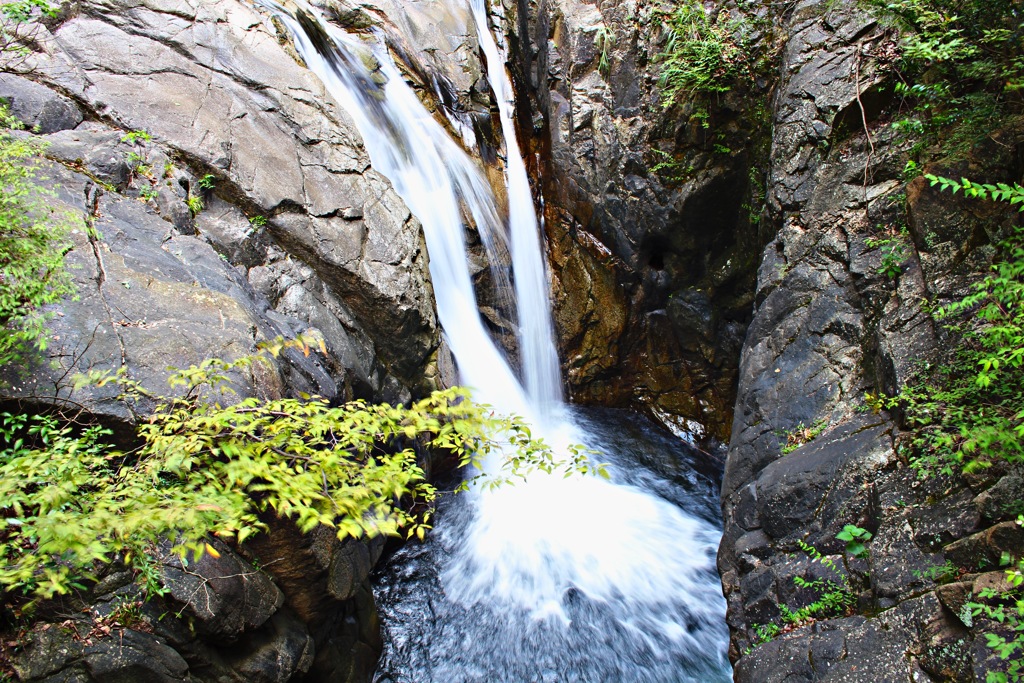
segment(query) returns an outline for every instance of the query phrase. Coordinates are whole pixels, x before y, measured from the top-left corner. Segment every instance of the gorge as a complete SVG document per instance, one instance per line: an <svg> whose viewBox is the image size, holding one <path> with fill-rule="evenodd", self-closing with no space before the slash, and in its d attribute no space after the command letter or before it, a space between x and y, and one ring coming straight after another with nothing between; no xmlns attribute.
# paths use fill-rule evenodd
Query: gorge
<svg viewBox="0 0 1024 683"><path fill-rule="evenodd" d="M277 337L315 337L323 348L283 353L232 378L242 400L319 395L336 405L355 398L401 404L459 383L499 412L518 414L559 453L576 443L596 450L610 477L533 472L511 485L442 496L426 540L341 539L327 526L304 534L281 518L245 544L210 539L213 552L183 564L161 547L152 549L160 591L142 596L134 572L116 562L73 593L42 602L31 618L5 591L0 680L45 681L969 681L1015 672L1020 652L1001 657L990 636L1013 639L1013 628L976 605L985 588L1010 601L1005 565L1024 555L1019 503L1024 487L1014 458L922 476L913 405L887 401L963 342L931 313L963 295L1009 248L999 246L1022 226L1015 206L940 191L922 175L1004 182L1011 197L1024 169L1016 90L984 133L958 152L918 145L905 133L907 28L860 2L587 3L574 0L299 2L80 0L3 25L26 48L0 67L0 97L28 128L13 139L43 140L52 206L77 217L64 257L78 296L49 307L48 345L27 370L5 369L4 409L31 412L75 405L128 441L154 405L127 399L110 385L72 383L74 372L118 369L150 392L166 392L167 367L242 356ZM670 50L694 35L726 58L711 74L727 85L671 91ZM449 459L418 451L419 463L441 489L458 483ZM1010 2L1004 16L1011 54L1024 24ZM480 464L485 473L500 466L501 451Z"/></svg>

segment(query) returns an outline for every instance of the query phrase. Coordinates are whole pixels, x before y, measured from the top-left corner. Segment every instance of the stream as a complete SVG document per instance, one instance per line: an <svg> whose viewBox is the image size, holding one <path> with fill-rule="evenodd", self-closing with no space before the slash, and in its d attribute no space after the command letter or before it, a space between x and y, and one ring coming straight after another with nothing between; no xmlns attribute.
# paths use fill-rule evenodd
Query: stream
<svg viewBox="0 0 1024 683"><path fill-rule="evenodd" d="M718 474L705 456L636 415L606 410L584 410L564 404L540 227L515 130L513 92L484 0L468 0L503 134L506 206L499 202L471 149L468 153L428 112L395 65L380 33L357 37L324 20L315 9L297 0L285 7L261 0L290 29L299 55L358 126L374 168L387 177L424 228L438 318L458 369L459 383L472 388L474 400L522 417L558 454L577 443L600 453L594 458L609 465L610 478L536 471L509 487L477 488L441 501L430 540L398 550L379 571L376 580L386 643L377 678L380 682L547 681L716 682L730 679L724 605L714 561L719 537ZM488 332L480 314L469 267L466 232L474 227L488 252L496 282L512 282L516 299L505 303L516 319L522 366L513 367ZM481 463L485 474L499 473L505 456L499 449ZM512 274L494 267L511 256Z"/></svg>
<svg viewBox="0 0 1024 683"><path fill-rule="evenodd" d="M455 563L474 516L473 502L461 494L446 497L438 510L437 530L423 544L407 544L382 562L373 577L385 644L375 683L507 682L722 682L731 680L731 670L724 653L727 638L714 559L719 535L718 489L721 472L706 456L641 416L616 409L573 409L573 417L592 437L620 483L638 488L672 505L695 522L688 538L678 540L705 566L695 574L691 591L641 605L628 605L613 591L607 599L592 597L575 587L566 589L557 614L538 615L530 609L499 600L466 604L453 588L449 570ZM638 542L663 543L658 530L644 529ZM617 539L594 539L595 543L618 546ZM659 546L640 550L659 554Z"/></svg>

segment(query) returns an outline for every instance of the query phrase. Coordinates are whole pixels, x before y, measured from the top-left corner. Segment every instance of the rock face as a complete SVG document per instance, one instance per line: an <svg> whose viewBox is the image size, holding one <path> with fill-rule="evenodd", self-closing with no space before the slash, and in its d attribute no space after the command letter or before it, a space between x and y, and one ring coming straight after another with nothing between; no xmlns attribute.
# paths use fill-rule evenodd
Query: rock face
<svg viewBox="0 0 1024 683"><path fill-rule="evenodd" d="M1017 547L1020 529L1010 532L1008 511L991 509L994 491L1013 489L1017 474L996 471L984 477L919 479L898 450L901 429L890 415L865 413L864 392L892 391L912 374L915 364L937 356L946 334L921 308L924 301L948 301L962 292L967 274L984 270L993 243L1020 219L1005 208L938 196L920 177L907 187L904 207L900 140L882 117L891 87L883 67L895 36L853 7L799 2L788 17L780 83L774 96L768 211L779 232L765 248L759 269L754 314L743 348L735 415L722 492L725 531L719 554L737 681L852 681L981 680L994 661L981 633L993 625L974 622L963 606L972 585L984 580L976 560ZM806 620L763 643L766 624L781 624L784 607L794 612L820 598L822 592L799 586L793 578L831 580L851 594L850 616ZM1006 135L979 151L963 174L996 178L1019 177L1019 136ZM851 555L837 535L849 523L874 533L866 558ZM886 237L904 240L895 273L875 240ZM832 564L812 563L803 544L811 545ZM909 237L899 238L904 211L909 219ZM962 169L933 169L958 178Z"/></svg>
<svg viewBox="0 0 1024 683"><path fill-rule="evenodd" d="M892 128L894 76L887 72L898 38L851 2L774 4L702 3L709 13L756 11L763 41L778 47L778 69L763 84L739 85L709 105L710 128L693 119L696 100L661 109L656 82L663 43L653 5L639 1L614 4L545 0L505 4L517 83L529 109L521 128L533 132L536 170L543 179L560 339L576 399L639 400L670 425L731 433L722 496L725 530L719 555L737 681L833 681L980 680L996 663L981 634L998 627L974 622L963 606L974 588L999 577L979 572L978 561L996 562L1001 552L1017 553L1022 538L1002 500L1016 490L1020 473L998 470L981 477L920 480L900 453L901 428L894 416L866 411L865 392L892 392L951 341L922 308L922 301L948 301L962 295L971 273L985 272L996 242L1021 221L1012 209L940 195L920 179L904 184L904 142ZM929 169L941 175L1015 181L1022 177L1020 131L1004 131L957 168ZM807 619L765 642L770 624L782 625L782 614L812 605L824 592L793 580L831 582L849 594L849 616ZM851 523L874 534L867 557L853 557L836 535ZM673 177L653 170L669 153ZM880 249L883 238L903 246ZM824 559L812 562L807 546Z"/></svg>
<svg viewBox="0 0 1024 683"><path fill-rule="evenodd" d="M136 353L150 353L162 366L216 354L248 351L255 340L316 328L329 344L328 373L311 371L304 385L330 397L355 390L362 395L397 398L424 387L423 370L436 345L437 333L419 225L384 179L373 170L351 121L324 93L322 85L289 54L263 16L239 2L164 5L81 3L41 38L46 53L34 56L32 77L53 90L9 76L2 87L13 93L14 108L51 135L50 156L81 171L77 187L68 186L63 199L76 208L85 208L99 234L93 248L82 242L75 245L93 270L111 268L111 273L79 273L82 301L69 314L107 324L73 325L87 335L120 333L123 350L112 359L140 375L160 374ZM184 201L198 197L208 209L192 216ZM221 343L194 331L224 329ZM120 200L115 194L141 194L146 204ZM197 287L191 300L173 287ZM151 138L127 138L135 130L145 130ZM100 294L85 297L87 279ZM159 343L177 345L182 351L169 353ZM164 333L165 326L176 330L177 340ZM80 187L91 177L95 191ZM214 299L196 307L196 297Z"/></svg>
<svg viewBox="0 0 1024 683"><path fill-rule="evenodd" d="M535 169L542 179L554 282L555 312L568 383L576 401L628 404L646 409L667 424L726 440L731 424L739 351L752 306L758 255L766 239L759 223L757 150L767 142L766 128L741 115L754 107L735 94L713 100L706 110L714 125L708 129L690 115L696 110L692 102L667 110L661 102L657 61L668 37L660 28L662 5L641 0L597 4L563 0L545 0L539 3L505 2L522 107L531 106ZM751 84L748 95L753 102L766 98L766 84Z"/></svg>
<svg viewBox="0 0 1024 683"><path fill-rule="evenodd" d="M972 593L998 583L1002 574L964 564L1024 550L1024 539L1003 502L1024 492L1021 472L992 470L983 477L919 480L899 454L900 427L893 416L862 411L864 391L891 390L947 342L920 302L953 298L992 259L992 244L1020 219L997 207L939 196L920 179L906 187L908 237L895 274L872 237L897 235L904 204L900 141L886 121L891 84L884 68L894 37L851 3L764 3L761 40L781 48L777 75L716 98L698 113L694 101L663 109L656 81L663 43L653 2L506 1L503 10L525 148L544 197L560 344L576 399L643 406L671 426L731 440L722 495L725 530L719 556L738 682L974 680L997 663L965 609ZM28 374L9 373L5 400L44 405L74 400L114 425L131 426L146 410L102 389L73 390L69 380L77 370L123 370L150 390L165 392L168 367L247 354L265 339L313 332L327 341L327 355L288 354L272 367L233 378L243 397L299 393L401 400L434 386L452 365L439 340L420 227L385 179L374 171L351 121L301 64L276 25L243 1L82 0L45 26L24 75L0 74L0 98L49 146L46 173L58 187L53 207L78 217L68 261L80 296L55 308L49 349ZM167 555L154 558L153 586L166 594L145 603L131 576L113 566L67 616L44 613L13 664L25 682L366 680L380 648L377 620L366 578L381 551L379 543L341 543L323 529L306 538L284 524L246 550L227 548L187 564ZM379 0L373 5L324 4L334 20L354 30L381 25L423 98L457 135L476 140L487 163L499 159L486 84L464 6ZM793 578L841 583L855 601L847 616L806 621L762 644L763 627L821 597ZM1021 177L1020 133L999 135L960 168L941 173L1011 180ZM848 523L873 533L868 557L853 557L835 536ZM512 325L497 306L483 309L495 332L511 339ZM480 285L493 288L482 256L472 264ZM738 11L738 3L707 3L714 12ZM827 561L810 562L809 545Z"/></svg>
<svg viewBox="0 0 1024 683"><path fill-rule="evenodd" d="M233 359L253 352L261 341L307 334L324 339L327 354L289 352L232 380L239 397L317 394L332 399L405 400L436 386L437 327L420 225L391 187L372 167L353 123L302 65L270 19L243 2L99 2L68 3L60 16L35 32L40 48L20 65L21 74L0 74L0 96L47 148L46 182L56 190L52 209L69 215L74 227L67 259L79 296L54 307L48 347L28 372L8 368L3 399L23 406L72 405L84 407L127 436L150 406L121 401L113 388L74 388L75 372L122 371L151 391L167 395L169 367L185 367L211 357ZM216 543L219 553L186 563L170 556L155 558L147 602L130 575L114 567L65 614L43 612L12 663L22 681L363 681L371 676L380 647L378 618L366 578L381 552L382 542L339 542L328 529L306 538L278 521L271 536L241 551ZM422 65L409 66L438 90L466 100L481 71L471 51L464 51L461 71L445 60L450 76Z"/></svg>

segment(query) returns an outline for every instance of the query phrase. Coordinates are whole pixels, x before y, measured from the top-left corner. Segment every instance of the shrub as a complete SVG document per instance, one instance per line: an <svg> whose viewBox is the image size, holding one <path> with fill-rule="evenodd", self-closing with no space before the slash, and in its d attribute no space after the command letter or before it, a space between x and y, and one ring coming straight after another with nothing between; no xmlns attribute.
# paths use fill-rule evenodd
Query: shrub
<svg viewBox="0 0 1024 683"><path fill-rule="evenodd" d="M960 300L934 311L935 318L945 322L948 330L963 341L942 364L923 366L912 381L894 397L886 399L875 398L875 408L900 407L913 431L911 445L915 464L924 472L937 469L950 474L955 468L970 471L989 466L997 461L1020 462L1024 459L1024 229L1019 229L1000 245L1001 257L988 276L973 285L971 293ZM955 192L962 190L969 196L1006 202L1023 207L1024 191L1018 186L980 184L927 175L933 185Z"/></svg>
<svg viewBox="0 0 1024 683"><path fill-rule="evenodd" d="M863 4L897 27L901 34L901 72L896 91L910 107L896 126L917 142L917 152L930 144L941 143L944 153L959 156L1004 123L1007 116L1020 114L1024 89L1024 15L1017 0L862 0Z"/></svg>
<svg viewBox="0 0 1024 683"><path fill-rule="evenodd" d="M672 106L681 94L709 94L725 92L731 89L740 77L749 75L753 72L752 45L749 41L750 28L742 19L733 19L726 10L711 17L699 0L684 0L671 11L662 15L668 36L665 48L659 56L662 66L659 84L662 88L661 99L666 108Z"/></svg>
<svg viewBox="0 0 1024 683"><path fill-rule="evenodd" d="M459 388L436 392L410 406L372 405L359 401L333 406L321 398L261 400L250 398L225 407L215 400L221 391L230 391L229 378L295 343L276 342L261 353L234 361L210 360L173 373L169 383L184 393L177 397L153 396L122 374L93 373L78 383L120 386L124 400L150 399L157 408L138 428L139 446L127 452L114 448L105 429L62 424L53 416L3 415L0 428L0 588L44 599L80 586L98 564L120 560L144 575L154 543L169 537L181 557L215 551L205 541L210 534L240 543L266 529L265 513L291 519L303 533L321 524L335 529L339 538L403 534L422 538L430 522L429 504L437 494L416 462L421 448L450 450L465 466L500 448L508 450L505 470L482 483L494 485L537 468L590 471L585 452L574 448L567 460L556 462L549 448L516 419L497 418Z"/></svg>
<svg viewBox="0 0 1024 683"><path fill-rule="evenodd" d="M996 655L1007 663L1005 672L989 671L986 675L986 683L1019 683L1024 680L1024 587L1024 558L1010 563L1010 558L1004 556L1004 561L1011 565L1006 571L1005 579L1010 589L1003 592L992 588L983 589L976 597L984 602L970 602L965 605L968 625L972 627L974 618L984 617L1004 625L1011 632L1009 637L993 633L984 633L988 647L994 650ZM1018 517L1017 524L1024 525L1024 517Z"/></svg>
<svg viewBox="0 0 1024 683"><path fill-rule="evenodd" d="M30 348L41 350L46 348L45 321L47 317L44 307L57 301L73 292L71 280L63 265L63 257L68 248L67 239L74 218L52 208L47 201L53 194L38 183L43 148L33 141L12 134L21 125L0 105L0 233L0 325L4 326L0 338L0 366L21 359Z"/></svg>

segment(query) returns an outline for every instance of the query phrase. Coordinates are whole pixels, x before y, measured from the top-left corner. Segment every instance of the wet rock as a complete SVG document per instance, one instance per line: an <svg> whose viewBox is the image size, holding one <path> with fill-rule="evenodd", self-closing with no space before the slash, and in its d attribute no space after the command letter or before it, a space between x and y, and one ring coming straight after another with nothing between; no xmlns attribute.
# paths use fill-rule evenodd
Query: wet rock
<svg viewBox="0 0 1024 683"><path fill-rule="evenodd" d="M726 438L731 417L738 358L743 332L750 317L757 258L763 242L750 211L742 208L750 194L751 157L740 150L755 148L763 129L753 131L741 103L712 103L716 140L731 148L728 154L709 153L711 134L688 118L695 102L662 108L656 56L663 50L662 33L644 28L658 25L657 7L647 2L595 6L570 0L557 0L548 4L518 6L514 24L508 17L512 66L521 101L530 106L534 126L532 147L540 153L532 169L543 184L560 347L567 362L567 383L578 401L640 405L670 426L689 423L699 437ZM679 169L654 170L665 159L677 160ZM689 294L699 290L706 301L699 302ZM673 306L669 297L684 297Z"/></svg>

